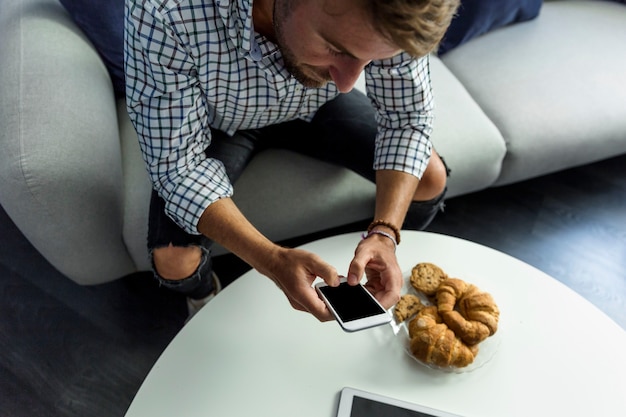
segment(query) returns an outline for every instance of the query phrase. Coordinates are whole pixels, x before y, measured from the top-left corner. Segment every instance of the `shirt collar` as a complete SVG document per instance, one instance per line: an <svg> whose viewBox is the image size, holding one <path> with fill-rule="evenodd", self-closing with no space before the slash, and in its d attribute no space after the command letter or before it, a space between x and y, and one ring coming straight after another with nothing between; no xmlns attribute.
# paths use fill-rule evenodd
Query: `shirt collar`
<svg viewBox="0 0 626 417"><path fill-rule="evenodd" d="M252 11L253 5L253 0L216 0L217 9L227 29L229 35L240 51L242 55L250 58L255 61L259 60L278 51L277 46L263 36L254 32Z"/></svg>

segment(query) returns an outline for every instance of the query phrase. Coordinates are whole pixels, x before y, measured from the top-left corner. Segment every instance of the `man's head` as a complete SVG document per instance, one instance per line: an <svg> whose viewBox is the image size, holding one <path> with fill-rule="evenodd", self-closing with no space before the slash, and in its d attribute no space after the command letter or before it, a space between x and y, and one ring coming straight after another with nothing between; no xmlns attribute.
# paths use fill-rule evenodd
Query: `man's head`
<svg viewBox="0 0 626 417"><path fill-rule="evenodd" d="M350 91L364 67L371 61L393 57L403 51L417 57L425 55L434 50L442 38L458 6L460 0L274 0L273 23L276 40L283 54L286 67L292 75L307 87L320 87L333 80L341 92Z"/></svg>
<svg viewBox="0 0 626 417"><path fill-rule="evenodd" d="M414 57L424 56L436 49L446 32L460 4L460 0L358 0L369 13L372 18L374 28L394 44Z"/></svg>

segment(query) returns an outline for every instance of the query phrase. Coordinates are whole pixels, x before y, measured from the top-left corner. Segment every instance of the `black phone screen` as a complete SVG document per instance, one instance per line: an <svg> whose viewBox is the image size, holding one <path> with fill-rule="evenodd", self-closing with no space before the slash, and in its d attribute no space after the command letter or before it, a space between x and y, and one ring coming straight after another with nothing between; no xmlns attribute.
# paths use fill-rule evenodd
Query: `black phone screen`
<svg viewBox="0 0 626 417"><path fill-rule="evenodd" d="M348 322L379 314L385 313L385 310L381 308L363 286L360 285L352 286L343 281L339 286L335 287L325 286L320 288L324 295L335 310L337 314L343 322Z"/></svg>

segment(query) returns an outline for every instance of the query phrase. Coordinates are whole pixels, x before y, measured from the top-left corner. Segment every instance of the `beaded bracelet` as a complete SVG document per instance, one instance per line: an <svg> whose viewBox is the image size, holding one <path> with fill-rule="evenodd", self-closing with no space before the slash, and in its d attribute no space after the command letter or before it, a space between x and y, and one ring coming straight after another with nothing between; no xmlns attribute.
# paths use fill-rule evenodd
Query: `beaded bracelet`
<svg viewBox="0 0 626 417"><path fill-rule="evenodd" d="M386 237L390 239L393 242L394 246L394 252L397 248L397 242L395 238L390 234L386 232L379 230L373 230L362 234L362 239L364 240L375 234L381 235Z"/></svg>
<svg viewBox="0 0 626 417"><path fill-rule="evenodd" d="M391 223L381 219L373 221L368 227L367 230L368 233L372 231L375 227L380 226L386 227L392 230L395 236L394 242L395 240L396 244L400 244L400 232L398 228L394 225Z"/></svg>

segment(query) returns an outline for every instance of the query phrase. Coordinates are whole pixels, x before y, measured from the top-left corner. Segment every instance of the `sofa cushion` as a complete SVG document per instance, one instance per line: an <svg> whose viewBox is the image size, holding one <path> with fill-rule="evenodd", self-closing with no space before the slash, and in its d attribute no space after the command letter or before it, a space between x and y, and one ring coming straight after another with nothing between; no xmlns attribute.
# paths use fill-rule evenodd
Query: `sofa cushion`
<svg viewBox="0 0 626 417"><path fill-rule="evenodd" d="M623 51L626 38L626 7L614 1L546 1L539 18L529 22L496 30L446 54L442 59L498 128L507 143L507 153L498 185L506 184L596 161L626 152L626 54L615 51Z"/></svg>
<svg viewBox="0 0 626 417"><path fill-rule="evenodd" d="M448 182L448 198L487 188L497 180L506 151L505 142L497 128L458 80L437 57L431 56L430 68L435 105L435 117L431 139L436 150L445 160L451 172Z"/></svg>
<svg viewBox="0 0 626 417"><path fill-rule="evenodd" d="M0 204L23 234L48 262L64 275L80 284L99 284L133 272L135 267L120 239L123 211L122 180L117 119L110 80L106 69L93 47L89 44L57 0L26 0L12 1L0 0Z"/></svg>
<svg viewBox="0 0 626 417"><path fill-rule="evenodd" d="M124 0L99 1L87 0L59 0L68 12L74 21L90 40L102 58L109 72L116 95L120 97L124 95L125 86L123 61L124 11Z"/></svg>
<svg viewBox="0 0 626 417"><path fill-rule="evenodd" d="M539 13L543 0L463 0L457 14L452 21L438 49L438 54L442 55L473 38L500 27L517 22L522 22L535 18Z"/></svg>

